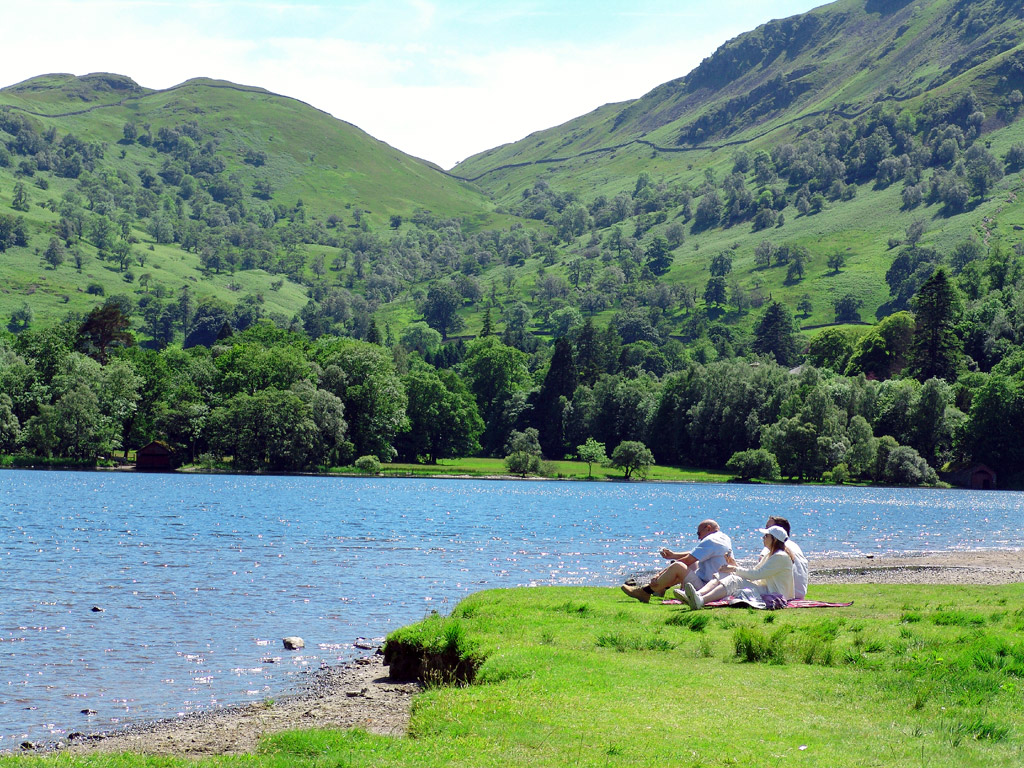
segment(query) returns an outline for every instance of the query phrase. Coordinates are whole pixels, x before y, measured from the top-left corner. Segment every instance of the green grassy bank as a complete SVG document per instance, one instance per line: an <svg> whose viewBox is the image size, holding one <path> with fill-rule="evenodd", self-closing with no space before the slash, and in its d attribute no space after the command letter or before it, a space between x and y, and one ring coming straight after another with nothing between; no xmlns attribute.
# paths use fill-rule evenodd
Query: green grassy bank
<svg viewBox="0 0 1024 768"><path fill-rule="evenodd" d="M212 766L340 768L344 766L908 766L1021 766L1024 756L1024 585L994 587L888 586L819 586L811 598L856 601L851 608L791 610L770 613L741 609L690 611L683 606L642 605L609 588L545 588L485 591L466 598L449 617L434 616L392 634L387 643L454 655L476 666L474 684L441 685L442 672L427 675L435 681L415 702L409 738L379 737L360 732L296 732L266 738L258 755L194 760L100 755L92 757L7 758L0 766Z"/></svg>
<svg viewBox="0 0 1024 768"><path fill-rule="evenodd" d="M503 477L514 478L519 476L510 474L504 460L499 458L467 457L467 458L438 460L437 464L417 464L396 462L381 465L381 476L418 476ZM624 481L623 470L595 464L588 466L587 462L566 460L545 462L545 476L554 479L595 480ZM736 476L730 472L693 468L652 465L643 479L662 482L726 482ZM362 474L352 469L350 474ZM350 472L347 468L341 471Z"/></svg>

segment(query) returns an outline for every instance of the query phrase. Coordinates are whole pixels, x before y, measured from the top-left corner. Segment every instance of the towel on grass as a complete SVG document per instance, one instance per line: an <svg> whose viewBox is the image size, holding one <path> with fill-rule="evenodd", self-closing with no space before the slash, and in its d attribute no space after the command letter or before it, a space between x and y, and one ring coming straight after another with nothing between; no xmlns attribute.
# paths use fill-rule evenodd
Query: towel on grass
<svg viewBox="0 0 1024 768"><path fill-rule="evenodd" d="M735 595L716 601L705 603L704 608L731 607L743 607L770 610L775 610L759 596L753 599L749 596ZM854 602L828 602L816 600L800 599L787 600L784 605L777 605L778 608L814 608L837 607L850 607ZM661 605L683 605L686 601L678 600L663 600Z"/></svg>

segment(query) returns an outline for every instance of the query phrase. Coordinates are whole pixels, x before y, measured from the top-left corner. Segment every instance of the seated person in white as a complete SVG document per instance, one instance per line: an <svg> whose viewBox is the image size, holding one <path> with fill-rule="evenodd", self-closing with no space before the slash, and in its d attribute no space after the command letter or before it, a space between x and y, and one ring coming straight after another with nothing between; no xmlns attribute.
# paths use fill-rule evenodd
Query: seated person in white
<svg viewBox="0 0 1024 768"><path fill-rule="evenodd" d="M793 561L794 583L794 598L804 600L807 592L809 577L809 566L808 561L801 548L791 537L786 539L786 551L791 557ZM782 517L773 516L768 518L765 527L778 526L786 530L787 536L791 536L791 527L789 521ZM767 553L767 548L761 552L763 558Z"/></svg>
<svg viewBox="0 0 1024 768"><path fill-rule="evenodd" d="M727 563L726 557L731 556L732 543L728 535L722 532L716 521L709 519L700 522L697 529L699 543L689 552L676 552L666 548L660 549L660 556L673 562L652 579L648 585L640 586L625 584L620 587L624 593L646 604L652 595L663 595L668 588L675 585L690 584L701 587L714 579L719 569Z"/></svg>
<svg viewBox="0 0 1024 768"><path fill-rule="evenodd" d="M699 610L707 602L712 602L737 593L744 589L750 589L761 595L770 593L780 594L788 600L794 598L793 560L784 547L788 535L782 527L772 526L766 529L758 529L763 535L763 543L768 552L768 556L762 556L757 565L749 569L739 567L730 555L728 564L719 570L719 576L697 591L692 584L685 584L685 598L692 610Z"/></svg>

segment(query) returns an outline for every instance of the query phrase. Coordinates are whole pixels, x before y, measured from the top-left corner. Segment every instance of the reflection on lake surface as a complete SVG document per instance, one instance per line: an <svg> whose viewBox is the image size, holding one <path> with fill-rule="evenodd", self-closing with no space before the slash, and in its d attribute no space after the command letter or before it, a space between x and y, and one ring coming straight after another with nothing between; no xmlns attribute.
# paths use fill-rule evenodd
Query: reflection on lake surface
<svg viewBox="0 0 1024 768"><path fill-rule="evenodd" d="M789 517L796 538L810 557L1024 547L1024 494L910 489L664 484L126 474L102 472L36 472L0 471L0 579L5 591L0 608L0 750L11 749L24 739L46 741L73 731L98 731L123 723L272 697L291 686L304 671L354 658L357 637L377 638L436 609L446 614L465 594L485 588L527 585L618 585L625 574L657 565L659 546L684 547L702 518L714 517L733 538L737 557L751 557L761 545L754 531L771 512ZM280 639L291 634L305 638L304 651L284 652Z"/></svg>

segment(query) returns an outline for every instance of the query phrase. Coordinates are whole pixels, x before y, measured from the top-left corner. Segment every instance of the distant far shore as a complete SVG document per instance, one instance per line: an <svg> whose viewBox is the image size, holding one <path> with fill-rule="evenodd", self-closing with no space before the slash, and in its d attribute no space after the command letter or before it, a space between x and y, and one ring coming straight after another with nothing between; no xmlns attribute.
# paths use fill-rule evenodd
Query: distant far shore
<svg viewBox="0 0 1024 768"><path fill-rule="evenodd" d="M28 460L22 457L10 464L11 457L0 456L0 469L137 472L141 474L161 473L182 474L217 474L247 476L314 476L318 477L513 480L569 480L589 482L635 483L726 483L740 485L779 485L789 487L866 487L875 488L902 487L971 490L942 482L934 486L894 486L857 481L838 485L820 482L742 480L730 471L651 464L645 475L638 473L627 479L621 469L575 460L544 461L541 472L524 476L509 472L503 458L469 457L457 459L440 459L435 464L402 462L383 463L376 474L359 470L352 466L290 471L274 470L256 472L235 470L228 461L212 465L188 464L166 469L138 468L135 463L135 451L116 452L98 464L50 459ZM991 490L1020 491L1024 488L1006 487Z"/></svg>
<svg viewBox="0 0 1024 768"><path fill-rule="evenodd" d="M649 467L645 477L625 478L621 470L594 464L588 467L586 462L567 460L544 462L542 474L529 474L525 477L508 472L504 459L471 457L459 459L443 459L434 464L424 464L397 462L382 464L378 473L363 472L354 467L335 467L325 470L317 470L250 472L235 470L227 463L210 466L199 464L186 464L176 468L158 469L138 469L135 464L133 451L126 457L114 456L99 465L86 465L82 462L65 462L55 459L32 461L24 460L1 467L7 469L85 471L123 471L144 474L157 473L250 475L259 476L306 476L384 478L457 479L535 480L576 480L588 482L608 481L621 483L654 482L732 482L735 476L724 470L707 470L698 468L655 465Z"/></svg>

